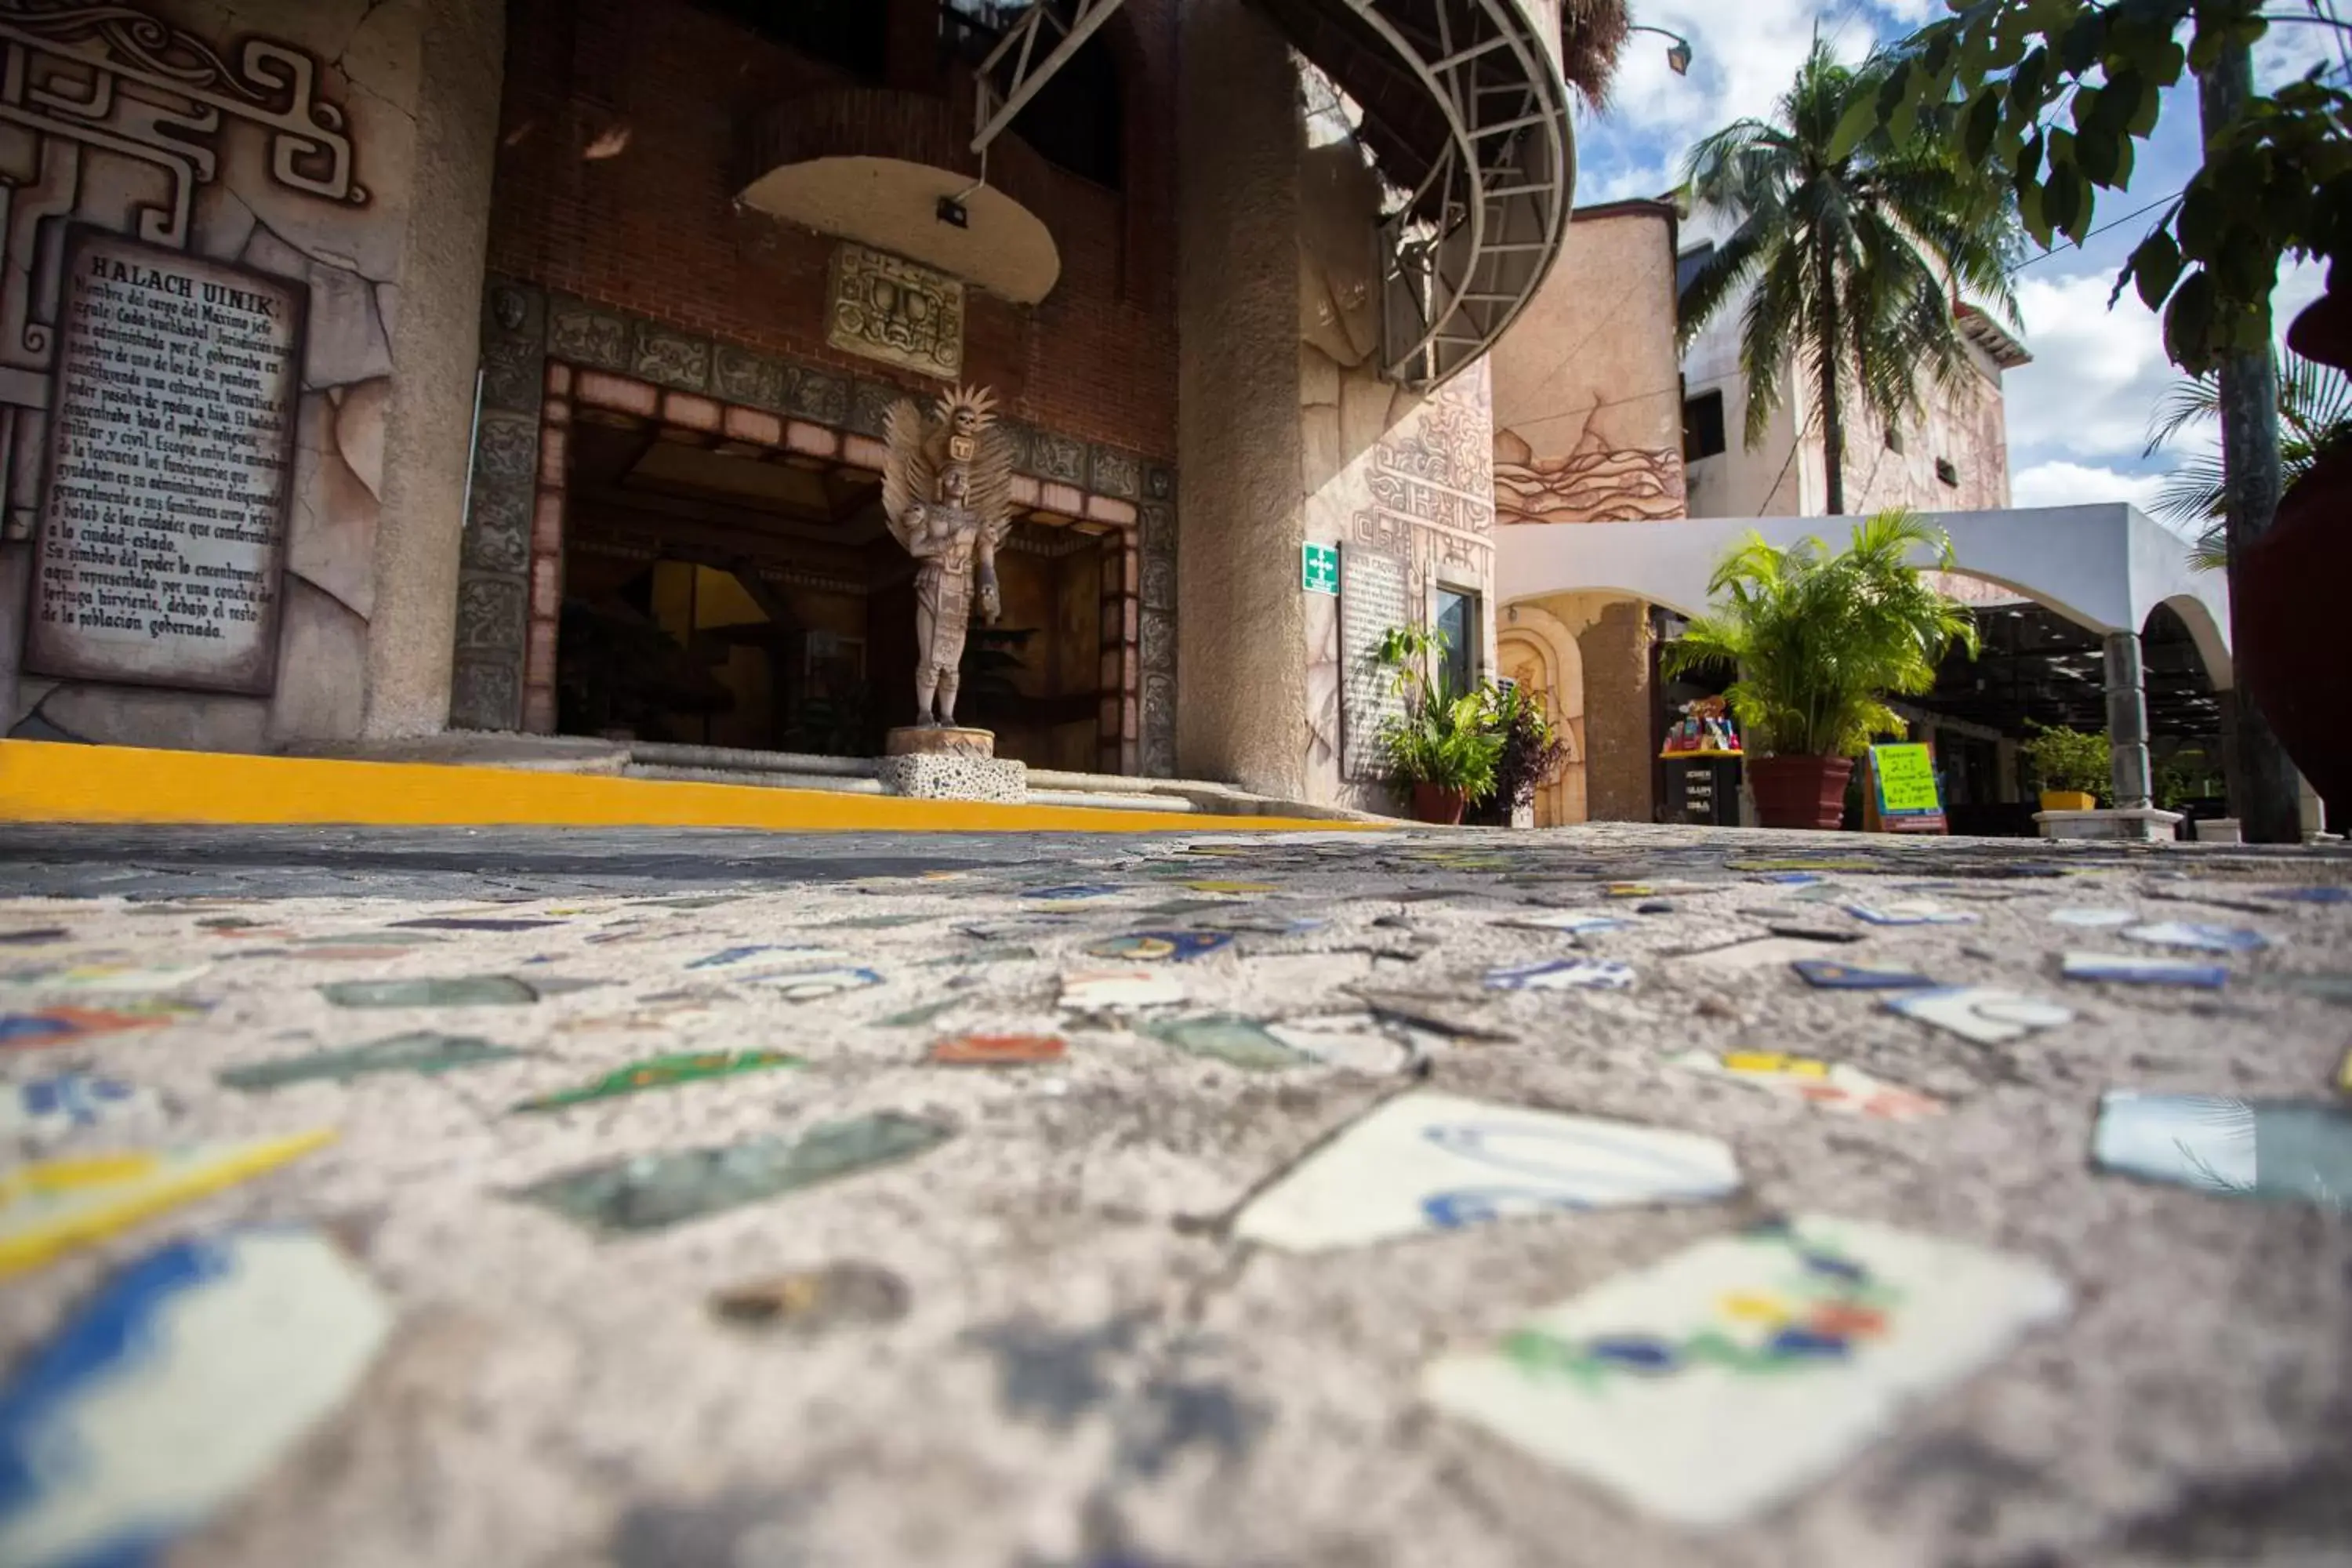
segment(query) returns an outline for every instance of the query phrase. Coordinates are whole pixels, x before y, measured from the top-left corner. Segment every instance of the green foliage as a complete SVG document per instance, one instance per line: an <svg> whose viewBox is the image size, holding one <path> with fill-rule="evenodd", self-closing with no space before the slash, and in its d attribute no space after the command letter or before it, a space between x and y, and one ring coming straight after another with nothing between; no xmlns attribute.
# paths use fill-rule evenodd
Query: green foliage
<svg viewBox="0 0 2352 1568"><path fill-rule="evenodd" d="M1754 534L1719 563L1709 587L1717 610L1692 622L1683 637L1664 649L1664 668L1672 677L1707 668L1738 673L1726 696L1752 751L1787 755L1859 755L1878 734L1902 732L1902 721L1885 705L1885 695L1923 693L1934 688L1937 666L1952 646L1977 652L1978 634L1966 607L1938 593L1908 561L1915 550L1930 550L1946 569L1952 561L1949 541L1905 510L1888 510L1854 525L1850 547L1833 555L1815 538L1783 551Z"/></svg>
<svg viewBox="0 0 2352 1568"><path fill-rule="evenodd" d="M1403 701L1403 712L1383 721L1377 740L1391 781L1404 786L1423 783L1464 791L1468 804L1479 804L1494 793L1506 738L1493 724L1489 689L1455 695L1428 673L1450 646L1444 633L1427 627L1402 626L1387 629L1370 657L1374 665L1390 671L1392 687Z"/></svg>
<svg viewBox="0 0 2352 1568"><path fill-rule="evenodd" d="M1960 0L1950 16L1907 39L1873 103L1853 108L1840 126L1833 151L1857 147L1874 135L1902 135L1926 117L1947 117L1961 127L1970 155L1988 158L2008 175L2027 230L2045 248L2061 237L2081 245L2094 228L2099 190L2122 192L2132 175L2135 146L2156 131L2162 92L2189 71L2230 70L2227 54L2258 40L2269 27L2257 0ZM2132 285L2150 310L2163 311L2168 357L2193 374L2210 368L2223 351L2261 349L2271 338L2269 300L2282 256L2342 257L2352 227L2352 98L2314 72L2245 105L2204 141L2205 163L2134 252L2116 281L2116 293Z"/></svg>
<svg viewBox="0 0 2352 1568"><path fill-rule="evenodd" d="M1391 780L1402 785L1424 784L1462 790L1470 805L1483 802L1496 792L1497 766L1506 741L1489 723L1486 701L1482 692L1445 700L1431 693L1427 700L1409 706L1405 714L1384 723L1380 737Z"/></svg>
<svg viewBox="0 0 2352 1568"><path fill-rule="evenodd" d="M1693 150L1685 173L1692 205L1733 217L1738 226L1691 279L1679 300L1683 344L1744 290L1740 358L1748 384L1746 443L1753 448L1787 396L1791 364L1803 362L1828 444L1831 511L1843 510L1844 409L1855 399L1892 426L1918 411L1922 379L1949 388L1970 372L1948 291L1962 286L2017 320L2007 273L2020 242L2011 187L1988 174L1982 148L1971 149L1948 115L1908 112L1900 124L1880 129L1874 119L1890 63L1876 58L1856 69L1839 63L1819 37L1771 121L1739 120Z"/></svg>
<svg viewBox="0 0 2352 1568"><path fill-rule="evenodd" d="M2283 484L2291 486L2326 453L2352 440L2352 376L2290 353L2283 357L2279 384L2280 447ZM2201 531L2191 550L2191 561L2200 571L2226 568L2224 471L2218 444L2188 458L2169 475L2150 509L2156 516L2176 524L2200 526ZM2209 373L2174 384L2156 413L2143 456L2150 456L2188 426L2219 423L2219 378Z"/></svg>
<svg viewBox="0 0 2352 1568"><path fill-rule="evenodd" d="M2152 770L2151 793L2153 803L2158 809L2177 810L2191 801L2221 797L2227 794L2223 769L2200 746L2185 746L2156 763Z"/></svg>
<svg viewBox="0 0 2352 1568"><path fill-rule="evenodd" d="M1486 687L1488 725L1502 739L1494 793L1507 810L1530 806L1537 790L1556 779L1569 757L1570 746L1546 715L1538 700L1517 685L1507 688Z"/></svg>
<svg viewBox="0 0 2352 1568"><path fill-rule="evenodd" d="M2044 791L2078 792L2093 795L2103 807L2112 802L2112 754L2109 738L2104 733L2087 733L2063 727L2044 728L2019 746L2020 754L2031 768L2038 788Z"/></svg>

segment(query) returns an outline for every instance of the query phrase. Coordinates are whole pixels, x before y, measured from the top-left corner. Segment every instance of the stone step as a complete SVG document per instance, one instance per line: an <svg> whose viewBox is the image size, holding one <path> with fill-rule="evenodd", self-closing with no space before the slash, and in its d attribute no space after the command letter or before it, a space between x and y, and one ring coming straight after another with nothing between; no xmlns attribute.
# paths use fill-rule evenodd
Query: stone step
<svg viewBox="0 0 2352 1568"><path fill-rule="evenodd" d="M844 777L875 777L877 759L747 750L706 745L635 742L628 746L633 763L657 766L719 771L729 773L770 773Z"/></svg>
<svg viewBox="0 0 2352 1568"><path fill-rule="evenodd" d="M622 772L625 777L668 782L684 782L880 795L886 793L880 782L875 778L759 770L663 765L633 763Z"/></svg>

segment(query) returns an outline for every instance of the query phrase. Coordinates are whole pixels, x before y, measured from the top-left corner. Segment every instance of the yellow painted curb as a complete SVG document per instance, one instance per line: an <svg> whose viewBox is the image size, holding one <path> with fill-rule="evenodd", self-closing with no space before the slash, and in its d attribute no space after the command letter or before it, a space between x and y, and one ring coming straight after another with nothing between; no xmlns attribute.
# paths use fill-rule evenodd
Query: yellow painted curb
<svg viewBox="0 0 2352 1568"><path fill-rule="evenodd" d="M758 786L644 780L429 763L394 763L0 741L0 821L66 823L457 826L730 827L781 831L1074 832L1343 830L1367 826L1340 821L928 800Z"/></svg>

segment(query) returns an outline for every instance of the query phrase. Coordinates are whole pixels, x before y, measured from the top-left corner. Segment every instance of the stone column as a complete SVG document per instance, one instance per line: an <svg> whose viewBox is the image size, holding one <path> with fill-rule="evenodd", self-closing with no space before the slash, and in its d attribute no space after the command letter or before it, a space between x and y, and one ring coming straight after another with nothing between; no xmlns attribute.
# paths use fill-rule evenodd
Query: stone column
<svg viewBox="0 0 2352 1568"><path fill-rule="evenodd" d="M1179 323L1184 349L1180 368L1178 580L1178 772L1291 798L1303 793L1309 722L1299 552L1304 534L1299 354L1299 161L1303 142L1297 82L1284 39L1243 0L1190 0L1179 9L1183 67L1179 133Z"/></svg>
<svg viewBox="0 0 2352 1568"><path fill-rule="evenodd" d="M379 740L434 733L445 728L448 711L460 549L474 410L488 230L503 76L506 11L505 0L430 0L421 25L415 186L401 259L401 307L391 333L392 377L383 458L383 489L374 552L374 604L369 636L364 736Z"/></svg>
<svg viewBox="0 0 2352 1568"><path fill-rule="evenodd" d="M2151 778L2140 639L2135 632L2122 631L2108 634L2105 640L2105 674L2109 739L2112 750L2112 784L2115 807L2126 810L2144 809L2151 805Z"/></svg>

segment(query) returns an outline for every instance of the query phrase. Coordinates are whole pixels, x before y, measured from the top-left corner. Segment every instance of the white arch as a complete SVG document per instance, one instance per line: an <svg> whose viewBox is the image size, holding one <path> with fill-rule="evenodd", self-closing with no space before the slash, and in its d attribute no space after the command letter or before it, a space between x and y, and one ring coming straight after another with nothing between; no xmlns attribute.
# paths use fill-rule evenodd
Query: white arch
<svg viewBox="0 0 2352 1568"><path fill-rule="evenodd" d="M2073 507L1927 514L1927 521L1947 532L1954 547L1954 571L2005 586L2101 635L2140 630L2156 606L2169 604L2187 620L2217 689L2232 684L2226 586L2221 575L2193 571L2182 539L2122 502ZM1519 524L1497 528L1496 582L1504 603L1566 592L1618 592L1687 614L1705 608L1715 563L1751 531L1782 549L1811 536L1839 548L1855 520L1815 517L1562 524ZM1923 551L1916 563L1934 563Z"/></svg>

